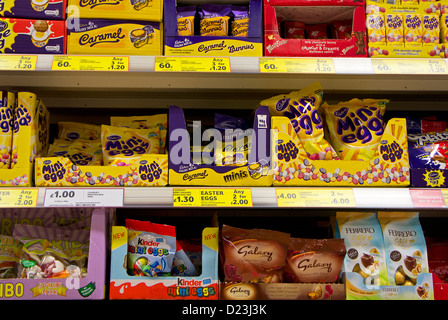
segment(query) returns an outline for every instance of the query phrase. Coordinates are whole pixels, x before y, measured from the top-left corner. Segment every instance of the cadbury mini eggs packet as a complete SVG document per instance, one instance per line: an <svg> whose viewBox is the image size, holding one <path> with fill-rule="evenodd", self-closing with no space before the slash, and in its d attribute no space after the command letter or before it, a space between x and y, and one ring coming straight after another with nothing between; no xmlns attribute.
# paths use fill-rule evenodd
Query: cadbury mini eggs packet
<svg viewBox="0 0 448 320"><path fill-rule="evenodd" d="M319 106L322 102L323 94L321 84L317 82L299 91L294 91L288 94L275 96L260 102L261 106L268 106L269 110L271 116L284 116L290 119L291 124L295 131L308 156L312 160L328 160L337 159L338 157L334 149L324 138L324 126L318 111Z"/></svg>
<svg viewBox="0 0 448 320"><path fill-rule="evenodd" d="M174 226L153 223L148 221L142 221L130 219L126 219L126 227L128 230L128 242L127 269L129 275L154 277L163 276L170 276L172 269L174 257L176 253L176 234Z"/></svg>
<svg viewBox="0 0 448 320"><path fill-rule="evenodd" d="M158 154L160 147L160 140L159 129L136 129L124 127L118 127L103 125L102 126L101 138L103 151L103 161L105 165L129 165L137 161L141 155L148 154Z"/></svg>
<svg viewBox="0 0 448 320"><path fill-rule="evenodd" d="M374 156L379 143L384 132L385 123L383 117L388 100L370 99L353 99L346 102L341 102L335 105L331 105L324 103L321 107L327 130L326 135L341 160L371 160Z"/></svg>

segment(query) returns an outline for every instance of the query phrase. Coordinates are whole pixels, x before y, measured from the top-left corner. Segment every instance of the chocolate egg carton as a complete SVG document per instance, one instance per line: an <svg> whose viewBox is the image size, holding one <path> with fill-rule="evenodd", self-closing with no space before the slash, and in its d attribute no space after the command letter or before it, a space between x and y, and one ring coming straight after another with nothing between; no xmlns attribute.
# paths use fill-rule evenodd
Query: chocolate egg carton
<svg viewBox="0 0 448 320"><path fill-rule="evenodd" d="M264 52L264 56L307 57L367 57L366 27L365 18L364 1L348 1L350 0L324 2L318 1L264 0L264 41L265 39ZM349 21L351 24L351 31L348 36L341 38L332 38L330 34L326 37L306 38L302 36L294 38L284 37L282 29L282 23L291 21L300 22L310 26L322 24L327 26L339 21Z"/></svg>

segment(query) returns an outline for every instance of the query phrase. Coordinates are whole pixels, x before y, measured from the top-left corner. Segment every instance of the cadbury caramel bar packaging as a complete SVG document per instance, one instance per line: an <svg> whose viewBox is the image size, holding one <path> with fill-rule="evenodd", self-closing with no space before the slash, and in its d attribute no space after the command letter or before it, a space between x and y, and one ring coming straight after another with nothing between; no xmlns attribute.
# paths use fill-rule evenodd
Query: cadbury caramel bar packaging
<svg viewBox="0 0 448 320"><path fill-rule="evenodd" d="M125 55L161 55L163 38L162 33L163 28L161 23L157 22L141 21L128 21L112 20L90 19L80 19L73 23L68 21L67 42L67 54L115 54L119 53Z"/></svg>

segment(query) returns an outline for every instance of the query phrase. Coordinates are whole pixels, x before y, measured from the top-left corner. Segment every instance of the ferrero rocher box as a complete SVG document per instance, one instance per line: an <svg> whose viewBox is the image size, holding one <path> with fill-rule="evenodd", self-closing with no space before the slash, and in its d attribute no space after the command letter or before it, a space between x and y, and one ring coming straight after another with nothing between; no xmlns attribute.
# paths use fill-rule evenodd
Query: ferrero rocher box
<svg viewBox="0 0 448 320"><path fill-rule="evenodd" d="M74 19L67 20L67 54L86 54L90 55L101 54L140 55L163 55L163 28L162 23L158 22L144 21L134 21L98 19Z"/></svg>
<svg viewBox="0 0 448 320"><path fill-rule="evenodd" d="M390 286L368 285L364 283L365 278L362 277L359 273L353 272L347 272L345 275L346 300L434 300L433 276L429 273L423 273L418 276L416 285L412 286L400 285Z"/></svg>
<svg viewBox="0 0 448 320"><path fill-rule="evenodd" d="M307 155L295 131L287 117L273 116L271 120L274 133L272 145L272 160L274 177L273 186L341 186L376 187L380 186L395 187L401 187L410 185L410 177L409 160L406 127L406 120L402 118L394 118L389 120L373 157L370 161L356 160L311 160Z"/></svg>
<svg viewBox="0 0 448 320"><path fill-rule="evenodd" d="M157 21L161 22L163 17L163 0L133 0L127 1L105 0L68 0L68 14L70 18L83 18L106 19L132 20L149 21Z"/></svg>
<svg viewBox="0 0 448 320"><path fill-rule="evenodd" d="M340 283L220 283L220 299L225 300L345 300L345 291L344 284Z"/></svg>
<svg viewBox="0 0 448 320"><path fill-rule="evenodd" d="M78 187L152 187L163 186L167 184L168 176L168 164L167 155L163 154L147 154L140 157L136 163L128 166L78 166L72 163L68 158L62 157L42 157L36 159L35 176L35 182L36 186L45 187L58 187L63 186Z"/></svg>
<svg viewBox="0 0 448 320"><path fill-rule="evenodd" d="M270 125L268 108L264 106L257 108L254 115L252 134L242 146L231 146L229 152L222 152L223 157L218 161L217 152L218 148L216 148L213 162L196 161L191 151L190 135L187 129L183 110L177 106L170 106L169 111L169 184L187 186L219 186L223 187L246 186L272 186L272 177L270 169ZM228 162L226 154L230 158ZM202 132L199 138L201 141ZM207 153L203 151L203 155Z"/></svg>

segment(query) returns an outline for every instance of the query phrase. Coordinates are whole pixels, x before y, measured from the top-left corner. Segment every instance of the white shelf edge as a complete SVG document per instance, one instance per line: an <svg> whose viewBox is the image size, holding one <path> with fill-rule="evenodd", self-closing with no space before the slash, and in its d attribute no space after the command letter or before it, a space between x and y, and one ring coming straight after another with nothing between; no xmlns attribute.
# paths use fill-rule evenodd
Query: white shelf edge
<svg viewBox="0 0 448 320"><path fill-rule="evenodd" d="M349 57L345 58L335 57L326 57L324 58L333 60L335 71L334 75L376 75L373 67L371 58L353 58ZM284 58L282 57L229 57L231 68L231 74L235 74L242 73L247 74L251 73L260 74L289 74L286 72L272 73L260 72L259 58ZM156 56L129 56L129 72L155 72L154 65ZM51 71L53 55L45 55L37 55L36 71ZM418 75L442 76L448 74L419 73ZM435 59L419 58L414 60L423 62ZM399 74L402 75L415 75L415 73L410 72ZM305 57L287 57L294 59L300 59ZM448 67L447 59L436 59L438 60L445 61ZM329 73L322 72L317 74L328 75ZM180 57L181 58L189 58L188 56ZM53 71L57 73L62 71Z"/></svg>
<svg viewBox="0 0 448 320"><path fill-rule="evenodd" d="M356 204L354 207L347 208L335 206L317 207L311 207L313 208L342 210L345 209L398 209L426 209L430 210L434 209L443 210L447 210L447 206L425 207L419 207L414 205L411 195L411 190L419 189L411 187L401 188L376 188L368 187L364 188L347 188L352 189ZM169 186L164 187L124 188L124 203L123 207L131 208L136 207L155 208L159 207L168 208L193 208L191 207L173 207L173 188L191 188L187 186L179 186L175 187ZM193 187L197 188L227 189L250 188L252 193L253 208L264 208L269 209L276 208L280 208L284 209L289 207L279 207L277 204L276 189L282 188L270 187L223 187L206 186L202 187ZM37 207L44 207L44 202L45 190L51 188L38 188L38 194ZM302 187L288 187L288 189L313 189L313 187L306 188ZM336 190L339 188L324 187L328 190ZM290 207L294 209L307 209L304 207ZM422 190L436 190L434 189L420 189ZM64 189L63 186L58 189Z"/></svg>

